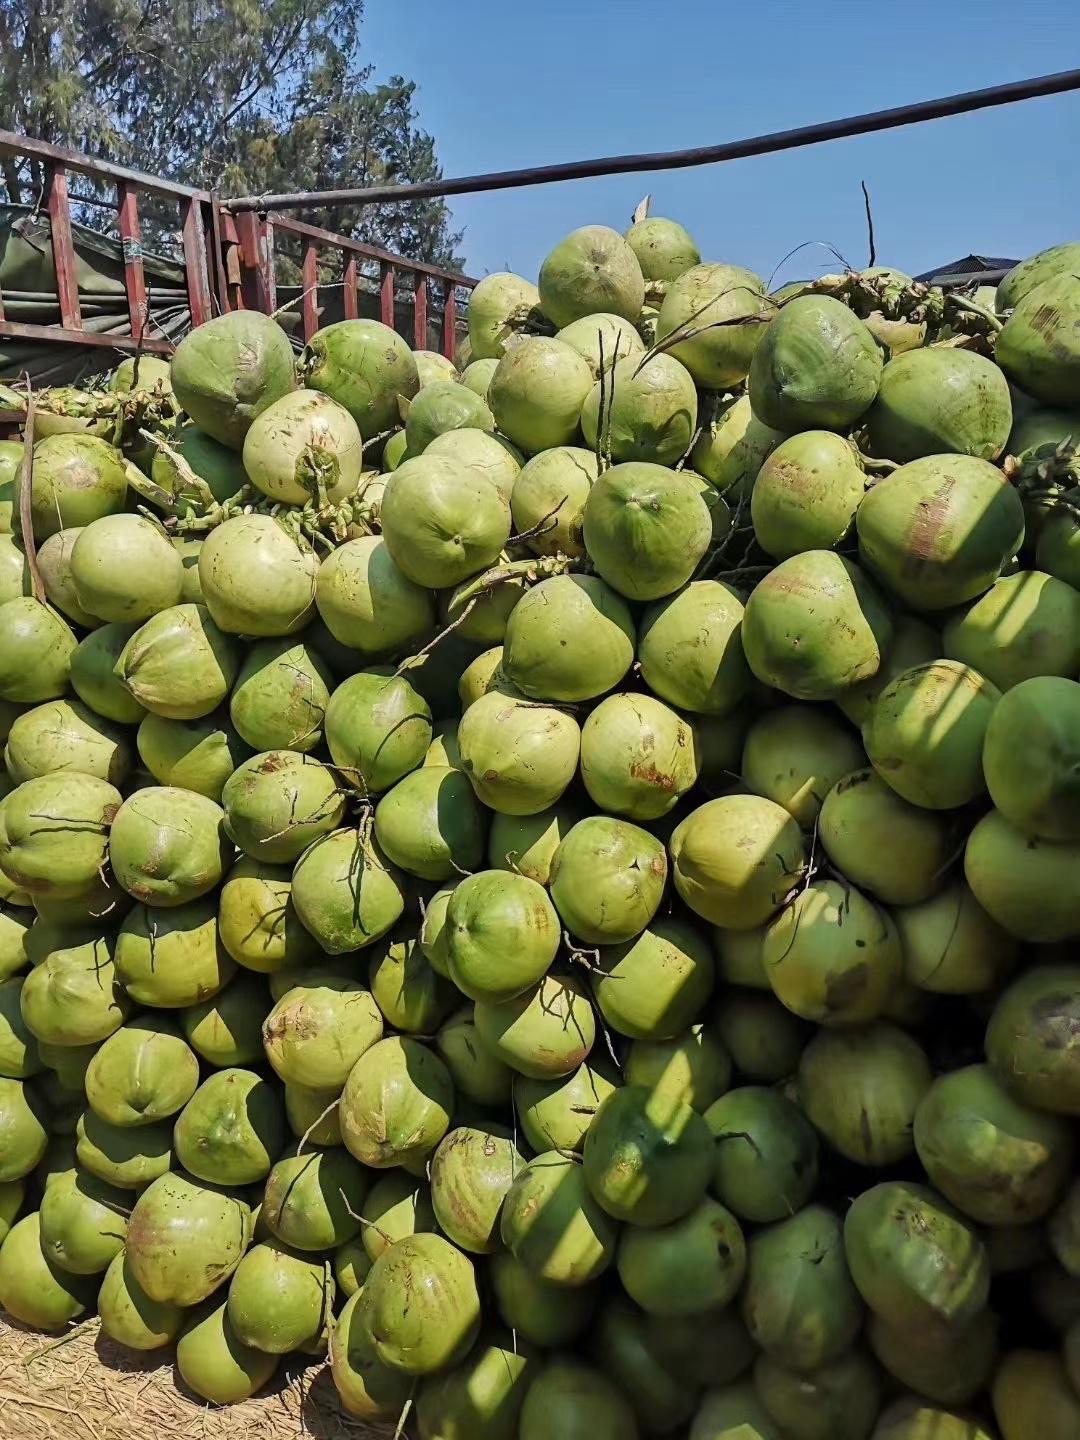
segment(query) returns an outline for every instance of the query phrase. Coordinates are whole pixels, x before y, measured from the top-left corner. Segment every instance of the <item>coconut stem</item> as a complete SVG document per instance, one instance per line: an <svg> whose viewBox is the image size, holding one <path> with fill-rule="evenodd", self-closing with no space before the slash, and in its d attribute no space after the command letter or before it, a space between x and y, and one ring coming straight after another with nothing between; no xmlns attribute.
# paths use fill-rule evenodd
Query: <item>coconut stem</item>
<svg viewBox="0 0 1080 1440"><path fill-rule="evenodd" d="M306 1130L299 1140L296 1151L297 1157L301 1154L304 1146L314 1131L329 1114L337 1108L340 1102L340 1097L336 1097L319 1115Z"/></svg>

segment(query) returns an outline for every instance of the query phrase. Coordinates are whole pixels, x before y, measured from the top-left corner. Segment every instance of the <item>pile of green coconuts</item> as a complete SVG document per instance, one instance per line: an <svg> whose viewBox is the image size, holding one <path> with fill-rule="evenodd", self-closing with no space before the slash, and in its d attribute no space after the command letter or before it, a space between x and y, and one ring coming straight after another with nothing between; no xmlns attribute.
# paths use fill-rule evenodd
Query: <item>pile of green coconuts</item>
<svg viewBox="0 0 1080 1440"><path fill-rule="evenodd" d="M934 290L891 268L839 273L772 292L747 268L706 262L680 224L644 216L627 233L586 225L553 248L537 280L494 273L475 286L457 367L368 319L327 325L298 356L273 318L244 310L190 332L170 360L130 359L98 389L20 392L27 432L0 447L0 1307L19 1324L56 1333L95 1310L113 1343L175 1359L178 1383L216 1406L244 1400L304 1368L328 1364L346 1412L430 1440L1065 1440L1080 1437L1080 488L1080 242L1041 251L988 291Z"/></svg>

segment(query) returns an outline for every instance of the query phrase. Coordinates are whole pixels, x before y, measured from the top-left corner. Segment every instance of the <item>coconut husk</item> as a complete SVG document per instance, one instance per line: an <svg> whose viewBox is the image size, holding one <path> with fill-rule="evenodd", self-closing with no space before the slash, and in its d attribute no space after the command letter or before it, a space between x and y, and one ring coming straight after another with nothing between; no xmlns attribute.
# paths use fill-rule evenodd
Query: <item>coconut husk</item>
<svg viewBox="0 0 1080 1440"><path fill-rule="evenodd" d="M347 1415L340 1406L327 1364L318 1360L303 1366L300 1356L285 1357L272 1384L252 1400L229 1407L209 1406L185 1387L175 1368L173 1351L135 1352L118 1346L102 1333L96 1316L57 1336L43 1335L0 1316L0 1435L5 1440L287 1440L390 1440L394 1427L373 1427Z"/></svg>

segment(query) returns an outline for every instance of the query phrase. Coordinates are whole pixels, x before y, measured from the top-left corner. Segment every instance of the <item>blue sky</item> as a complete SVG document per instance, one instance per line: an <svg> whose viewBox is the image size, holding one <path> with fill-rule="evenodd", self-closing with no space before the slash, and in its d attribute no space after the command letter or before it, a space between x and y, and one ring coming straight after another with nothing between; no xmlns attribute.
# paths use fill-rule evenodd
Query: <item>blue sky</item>
<svg viewBox="0 0 1080 1440"><path fill-rule="evenodd" d="M997 0L815 5L758 0L736 6L721 0L620 0L456 0L367 0L364 49L378 76L399 72L417 81L421 122L436 138L445 175L460 175L610 154L698 146L1074 67L1080 64L1080 5L1074 0ZM830 241L855 266L867 263L861 178L870 186L880 261L915 273L971 252L1022 256L1062 239L1080 239L1080 92L881 134L713 167L592 180L452 200L471 275L509 267L534 278L542 258L564 233L584 223L626 226L635 203L651 190L654 214L674 215L692 231L705 258L744 264L768 276L788 250L805 241ZM824 251L809 250L787 263L778 281L837 268Z"/></svg>

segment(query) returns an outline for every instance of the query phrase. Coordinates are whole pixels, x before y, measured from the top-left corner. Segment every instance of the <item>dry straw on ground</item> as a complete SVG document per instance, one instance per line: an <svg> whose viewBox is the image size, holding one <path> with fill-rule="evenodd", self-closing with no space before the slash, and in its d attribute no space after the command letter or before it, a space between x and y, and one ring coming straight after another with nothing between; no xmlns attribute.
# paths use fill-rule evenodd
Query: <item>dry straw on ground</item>
<svg viewBox="0 0 1080 1440"><path fill-rule="evenodd" d="M176 1373L171 1350L141 1354L118 1347L101 1333L96 1316L60 1336L46 1336L0 1318L0 1437L4 1440L168 1440L284 1440L288 1437L308 1437L312 1440L389 1440L393 1429L372 1428L346 1415L339 1405L328 1368L319 1363L300 1368L284 1362L273 1384L251 1401L225 1408L209 1407L185 1388Z"/></svg>

